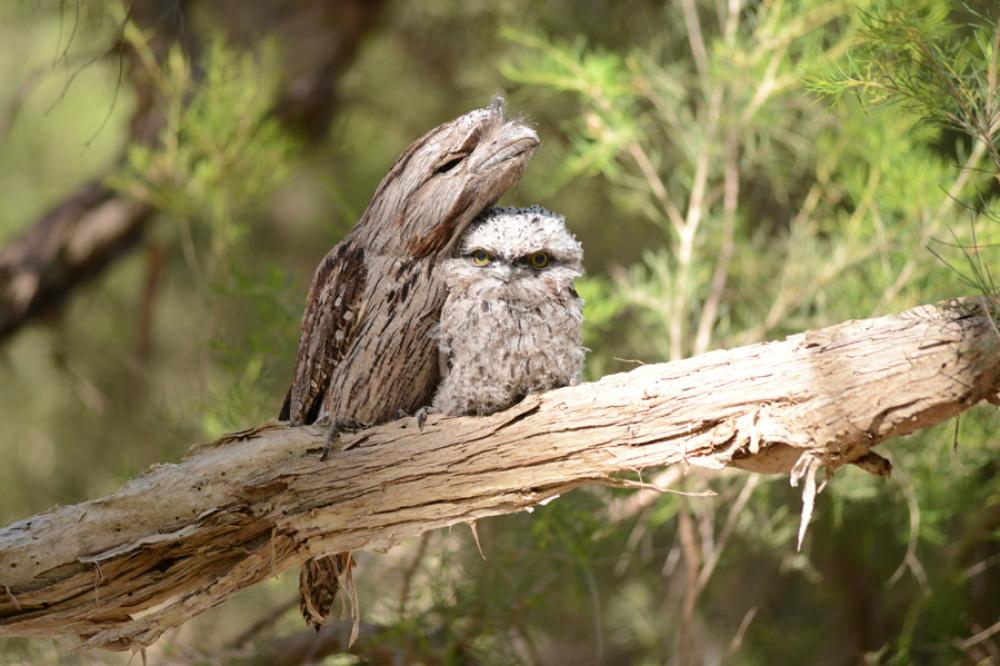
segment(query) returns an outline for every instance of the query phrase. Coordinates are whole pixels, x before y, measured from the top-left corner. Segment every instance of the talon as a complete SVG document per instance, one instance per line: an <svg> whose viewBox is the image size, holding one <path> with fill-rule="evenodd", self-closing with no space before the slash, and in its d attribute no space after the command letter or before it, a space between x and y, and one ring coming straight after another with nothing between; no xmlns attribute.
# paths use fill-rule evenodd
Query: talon
<svg viewBox="0 0 1000 666"><path fill-rule="evenodd" d="M327 435L326 440L320 459L322 461L326 461L330 453L339 450L339 446L340 432L336 424L332 424Z"/></svg>
<svg viewBox="0 0 1000 666"><path fill-rule="evenodd" d="M419 430L422 430L430 412L429 408L425 407L422 407L416 411L414 415Z"/></svg>
<svg viewBox="0 0 1000 666"><path fill-rule="evenodd" d="M404 418L408 416L408 415L409 414L402 409L397 409L395 413L394 418L397 420Z"/></svg>

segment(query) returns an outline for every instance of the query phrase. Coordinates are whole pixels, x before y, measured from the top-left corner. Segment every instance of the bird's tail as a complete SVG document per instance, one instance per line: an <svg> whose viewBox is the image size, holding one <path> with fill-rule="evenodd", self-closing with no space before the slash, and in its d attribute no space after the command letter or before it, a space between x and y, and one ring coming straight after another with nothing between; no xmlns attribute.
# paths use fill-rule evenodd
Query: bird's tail
<svg viewBox="0 0 1000 666"><path fill-rule="evenodd" d="M299 588L300 594L300 610L307 624L318 632L327 620L338 592L342 587L347 594L347 600L341 598L341 617L346 619L348 603L352 622L350 645L356 640L359 630L359 621L358 598L352 575L353 561L350 551L333 555L308 560L303 564L300 574Z"/></svg>

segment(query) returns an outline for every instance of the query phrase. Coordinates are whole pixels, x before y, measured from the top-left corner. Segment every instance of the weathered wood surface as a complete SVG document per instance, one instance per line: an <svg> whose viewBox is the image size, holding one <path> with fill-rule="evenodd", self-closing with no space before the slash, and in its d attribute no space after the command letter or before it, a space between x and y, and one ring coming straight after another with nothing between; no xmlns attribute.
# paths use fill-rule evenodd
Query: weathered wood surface
<svg viewBox="0 0 1000 666"><path fill-rule="evenodd" d="M242 589L315 555L358 549L381 549L430 529L525 509L582 483L611 481L647 467L675 464L746 467L788 472L803 450L834 466L851 462L882 441L943 421L984 399L996 402L1000 387L1000 339L994 322L985 316L986 301L978 298L914 309L898 315L846 323L774 342L710 353L674 363L645 366L595 382L530 397L509 410L488 417L430 418L422 432L408 418L344 436L348 448L324 463L319 460L325 429L272 424L195 448L178 464L155 466L108 497L48 511L0 529L0 636L77 633L91 646L125 649L141 646Z"/></svg>

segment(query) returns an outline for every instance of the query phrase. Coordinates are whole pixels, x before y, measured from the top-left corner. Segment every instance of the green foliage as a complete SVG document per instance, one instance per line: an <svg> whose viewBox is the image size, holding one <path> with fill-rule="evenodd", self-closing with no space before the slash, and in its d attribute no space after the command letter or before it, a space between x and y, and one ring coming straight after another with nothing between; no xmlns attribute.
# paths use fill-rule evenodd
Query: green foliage
<svg viewBox="0 0 1000 666"><path fill-rule="evenodd" d="M902 3L892 0L883 0L861 16L863 26L852 45L839 61L829 64L827 72L806 77L808 88L837 101L850 91L873 109L898 104L925 120L960 131L974 142L976 151L985 150L993 165L995 179L1000 179L1000 91L997 87L1000 63L1000 15L992 8L993 16L965 8L971 20L961 30L951 19L952 3L936 0ZM949 239L931 238L931 252L960 278L988 296L1000 294L989 266L1000 258L995 238L999 214L990 209L988 195L982 194L967 203L970 219L967 225L949 227Z"/></svg>
<svg viewBox="0 0 1000 666"><path fill-rule="evenodd" d="M616 319L620 316L624 306L624 301L616 291L612 282L603 276L587 276L576 281L576 288L584 302L583 345L589 349L602 349L609 334L613 329ZM605 353L593 354L588 355L586 370L587 378L597 379L606 374L609 359Z"/></svg>
<svg viewBox="0 0 1000 666"><path fill-rule="evenodd" d="M31 20L25 13L25 3L2 3L0 7L0 41L4 46L5 56L0 57L0 202L0 242L5 243L20 231L25 221L42 213L80 181L113 160L123 137L130 97L128 90L118 92L121 86L115 75L113 58L95 66L92 55L70 51L64 34L60 45L58 23L48 20ZM110 39L114 28L106 19L106 11L84 2L76 42Z"/></svg>
<svg viewBox="0 0 1000 666"><path fill-rule="evenodd" d="M175 44L160 66L144 36L129 22L123 32L150 75L164 113L163 126L154 144L130 144L124 168L108 179L110 184L133 198L150 203L177 231L179 244L192 274L205 283L218 308L231 310L220 322L240 321L239 327L216 330L209 346L221 373L210 380L208 397L200 407L202 431L211 438L275 416L274 385L286 380L275 350L295 349L302 296L287 271L247 256L256 209L281 186L295 165L297 145L272 114L282 75L280 51L275 41L266 42L254 53L235 49L216 35L201 58L200 72Z"/></svg>
<svg viewBox="0 0 1000 666"><path fill-rule="evenodd" d="M973 13L973 22L962 31L952 22L953 3L942 0L920 0L905 3L898 0L882 0L860 15L863 26L850 49L835 66L835 72L822 77L814 75L806 78L806 83L812 90L837 98L853 91L875 108L891 104L902 104L922 116L959 129L990 144L994 144L1000 99L997 95L998 41L997 18Z"/></svg>
<svg viewBox="0 0 1000 666"><path fill-rule="evenodd" d="M759 4L745 15L720 16L721 30L681 65L670 47L631 46L618 53L589 47L580 36L565 42L507 28L502 34L518 47L518 55L502 69L513 82L537 87L551 105L552 94L573 98L575 112L552 120L568 134L560 187L575 189L582 177L605 179L619 216L637 216L652 221L661 234L630 266L609 270L609 281L592 285L593 312L611 316L590 324L601 333L590 367L614 368L612 354L650 359L676 358L717 346L726 346L963 293L959 277L922 248L946 232L953 235L948 246L931 249L964 253L967 279L979 287L992 284L990 252L998 229L986 214L995 196L993 173L978 169L991 149L971 151L961 141L947 147L944 124L981 139L977 126L996 131L992 67L994 27L986 22L968 34L949 22L945 5L800 3ZM939 649L931 636L960 631L943 609L960 605L966 581L954 577L955 562L941 551L956 532L953 507L939 508L940 495L955 499L988 462L982 459L954 475L940 473L951 466L937 430L916 438L922 445L897 452L896 463L906 476L886 509L872 515L872 504L887 504L885 484L852 472L840 473L822 497L811 538L824 553L858 552L857 569L920 591L916 604L886 596L898 632L896 640L866 646L872 654L903 661L921 659ZM786 551L794 536L795 496L771 490L754 494L759 520L737 523L741 554ZM819 76L833 66L858 68L882 87L864 87L861 104L845 97L826 110L812 101L809 93L831 90L832 79ZM783 654L793 660L822 639L807 630L799 644L786 640L792 616L781 617L786 629L771 636L759 629L754 647L770 663ZM814 550L809 558L788 557L786 566L819 586L850 574ZM677 503L668 498L643 520L651 527L661 513L672 526ZM833 599L803 601L799 616L822 617ZM712 609L727 573L717 572L701 600ZM902 565L881 554L887 534L895 534ZM859 544L840 540L878 524ZM938 61L929 67L920 50L927 49ZM981 495L965 506L996 503ZM888 101L905 102L888 113L882 110ZM732 497L729 481L714 486ZM957 94L941 96L948 85L957 85ZM957 202L976 199L974 211ZM647 613L648 603L629 595ZM985 414L967 417L977 425Z"/></svg>
<svg viewBox="0 0 1000 666"><path fill-rule="evenodd" d="M556 91L572 93L591 102L588 112L574 121L568 132L572 143L572 151L566 158L552 186L557 187L578 176L604 175L613 178L621 174L615 158L634 141L638 130L632 117L636 94L625 60L617 54L588 49L582 35L565 44L551 43L542 36L507 27L501 29L500 35L514 44L538 55L529 64L508 61L501 65L501 72L510 80L523 85L545 87Z"/></svg>
<svg viewBox="0 0 1000 666"><path fill-rule="evenodd" d="M213 359L224 372L213 384L202 410L202 429L207 436L213 438L244 428L247 422L261 422L276 416L275 389L287 380L287 354L275 354L275 350L294 350L298 343L298 324L301 318L301 286L292 280L287 270L275 265L253 266L252 270L240 267L242 262L237 263L213 285L212 294L219 307L230 311L224 321L241 322L239 326L215 337L210 343ZM248 328L242 325L242 321L250 321Z"/></svg>
<svg viewBox="0 0 1000 666"><path fill-rule="evenodd" d="M164 109L164 125L153 145L130 144L124 169L109 180L111 184L136 199L150 203L178 226L187 260L197 267L197 255L193 227L204 226L210 233L210 253L215 261L248 233L244 219L248 209L279 185L290 169L294 144L271 113L281 73L277 44L267 43L255 54L230 49L219 36L211 41L202 59L205 71L196 76L191 63L179 46L173 46L162 67L155 62L150 47L130 22L124 33L150 73Z"/></svg>

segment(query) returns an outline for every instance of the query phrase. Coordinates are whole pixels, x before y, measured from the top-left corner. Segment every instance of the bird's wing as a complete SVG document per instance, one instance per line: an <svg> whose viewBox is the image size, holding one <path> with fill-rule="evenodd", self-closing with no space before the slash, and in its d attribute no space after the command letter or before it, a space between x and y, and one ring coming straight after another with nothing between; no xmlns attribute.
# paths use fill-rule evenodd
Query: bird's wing
<svg viewBox="0 0 1000 666"><path fill-rule="evenodd" d="M436 324L433 330L433 338L438 344L438 359L439 377L442 380L449 375L452 365L453 357L451 346L452 342L451 337L446 335L441 329L440 324Z"/></svg>
<svg viewBox="0 0 1000 666"><path fill-rule="evenodd" d="M363 314L363 299L367 278L364 251L355 241L353 235L349 235L328 253L317 269L312 282L302 323L297 359L292 381L279 418L295 425L314 422L320 417L325 396L335 369L355 340Z"/></svg>

